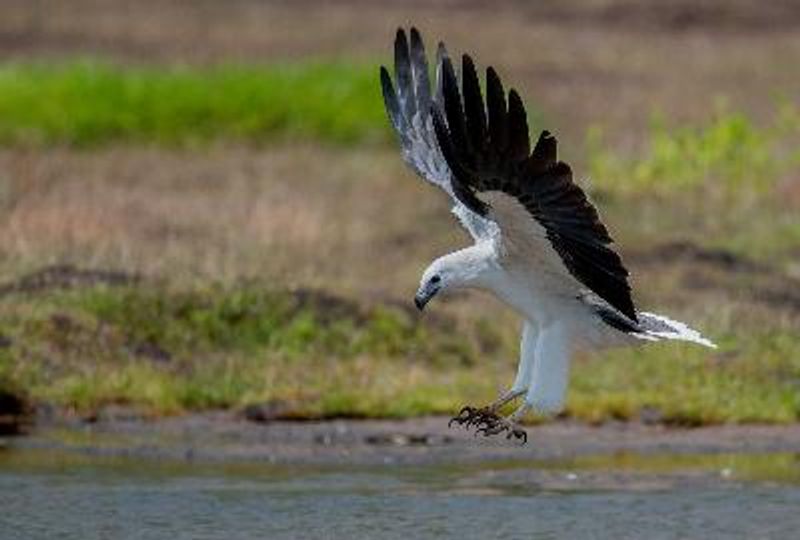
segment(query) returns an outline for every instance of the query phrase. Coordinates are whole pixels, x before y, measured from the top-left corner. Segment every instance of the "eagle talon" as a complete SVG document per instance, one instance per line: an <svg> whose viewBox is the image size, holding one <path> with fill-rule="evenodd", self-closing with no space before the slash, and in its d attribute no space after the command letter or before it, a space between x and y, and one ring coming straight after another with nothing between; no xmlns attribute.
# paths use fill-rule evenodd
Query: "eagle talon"
<svg viewBox="0 0 800 540"><path fill-rule="evenodd" d="M496 426L500 418L495 415L485 414L475 421L475 425L480 429L490 429Z"/></svg>
<svg viewBox="0 0 800 540"><path fill-rule="evenodd" d="M475 434L481 434L486 437L503 434L506 431L505 437L509 440L513 439L520 440L523 444L527 444L527 434L525 430L519 428L514 422L502 417L486 418L483 424L476 430Z"/></svg>
<svg viewBox="0 0 800 540"><path fill-rule="evenodd" d="M465 415L468 417L474 414L477 410L476 408L468 405L463 407L462 408L459 412L458 416Z"/></svg>
<svg viewBox="0 0 800 540"><path fill-rule="evenodd" d="M485 437L489 437L490 436L499 434L508 429L507 425L501 424L497 424L497 423L490 426L484 427L477 430L475 434L480 433Z"/></svg>
<svg viewBox="0 0 800 540"><path fill-rule="evenodd" d="M472 422L476 415L480 410L476 408L471 406L464 406L459 412L456 416L452 417L448 423L448 427L452 427L453 423L460 425L466 424L467 427L471 426Z"/></svg>
<svg viewBox="0 0 800 540"><path fill-rule="evenodd" d="M494 419L490 413L484 409L479 409L475 414L470 420L467 427L472 427L474 426L479 427L492 424Z"/></svg>
<svg viewBox="0 0 800 540"><path fill-rule="evenodd" d="M485 436L498 435L504 431L509 430L509 426L504 422L499 420L486 427L479 429Z"/></svg>
<svg viewBox="0 0 800 540"><path fill-rule="evenodd" d="M509 429L509 433L505 436L509 440L513 438L516 439L521 440L523 445L527 443L527 434L524 430L518 429Z"/></svg>

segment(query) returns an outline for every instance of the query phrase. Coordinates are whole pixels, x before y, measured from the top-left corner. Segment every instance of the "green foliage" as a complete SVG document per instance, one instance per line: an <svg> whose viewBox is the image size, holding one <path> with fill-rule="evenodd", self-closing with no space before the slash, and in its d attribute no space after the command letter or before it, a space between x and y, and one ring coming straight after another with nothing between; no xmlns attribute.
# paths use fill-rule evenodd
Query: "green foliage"
<svg viewBox="0 0 800 540"><path fill-rule="evenodd" d="M589 136L590 164L591 177L598 187L615 192L640 192L668 194L683 190L692 190L702 187L718 186L723 191L730 194L745 189L762 193L774 187L776 183L797 161L798 156L785 148L787 138L800 134L800 115L794 106L785 105L771 126L758 127L746 116L721 110L704 127L669 127L663 118L658 117L653 121L650 138L645 152L633 158L625 158L604 145L601 130L591 130Z"/></svg>
<svg viewBox="0 0 800 540"><path fill-rule="evenodd" d="M228 289L217 287L168 293L161 290L138 287L114 288L97 287L77 294L66 293L53 300L59 305L92 316L95 323L102 322L124 330L129 341L140 343L154 343L168 350L200 352L218 351L251 353L261 350L275 351L286 357L293 358L311 355L352 357L362 354L389 356L408 356L427 348L426 334L418 322L402 312L378 307L362 312L360 307L343 300L312 291L296 294L286 291L247 287ZM439 355L442 351L427 351Z"/></svg>
<svg viewBox="0 0 800 540"><path fill-rule="evenodd" d="M797 390L800 379L800 344L792 333L773 331L749 336L743 342L747 348L738 351L723 343L722 352L709 353L706 349L672 343L650 347L646 351L636 350L615 351L605 358L583 364L575 370L569 412L573 415L589 421L602 421L610 416L622 420L637 419L645 409L655 419L666 423L692 426L729 421L742 422L792 422L800 419L800 395Z"/></svg>
<svg viewBox="0 0 800 540"><path fill-rule="evenodd" d="M283 291L254 286L212 287L183 290L137 285L120 287L93 286L84 289L55 292L47 296L6 298L0 320L0 331L12 341L9 348L1 350L0 376L29 389L34 397L85 411L106 403L121 402L144 406L161 412L210 407L225 407L260 399L292 402L297 414L402 414L391 395L399 393L405 379L419 376L412 366L433 359L429 365L443 373L465 363L475 364L482 347L447 331L447 322L432 323L438 328L431 335L420 319L401 309L385 307L366 307L316 291ZM358 384L358 379L376 380L375 384ZM307 392L318 397L306 400Z"/></svg>
<svg viewBox="0 0 800 540"><path fill-rule="evenodd" d="M262 66L224 66L208 68L178 67L121 67L95 61L75 61L67 63L11 63L0 67L0 144L66 144L80 146L125 142L183 145L218 140L260 142L279 137L295 139L309 138L338 143L386 139L388 127L382 107L376 66L333 62L312 62Z"/></svg>

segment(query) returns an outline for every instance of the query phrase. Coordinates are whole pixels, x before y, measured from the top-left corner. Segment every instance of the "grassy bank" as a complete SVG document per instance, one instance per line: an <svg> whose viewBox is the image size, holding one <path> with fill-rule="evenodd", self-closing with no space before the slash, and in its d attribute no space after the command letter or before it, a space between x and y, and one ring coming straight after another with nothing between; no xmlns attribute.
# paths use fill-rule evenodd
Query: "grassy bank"
<svg viewBox="0 0 800 540"><path fill-rule="evenodd" d="M3 296L0 323L4 344L0 352L0 370L7 385L25 389L30 399L89 414L109 404L129 404L154 415L197 409L265 404L271 415L294 418L338 416L409 416L433 413L453 413L463 404L490 401L512 378L516 351L516 329L499 327L481 316L461 321L444 311L421 318L404 305L385 300L366 305L319 291L273 289L256 283L186 289L143 281L115 285L53 280L51 289L9 291ZM751 328L745 336L723 336L712 328L722 346L719 352L676 344L654 346L644 351L615 352L599 359L577 359L566 415L588 421L638 418L687 425L733 421L786 422L800 420L800 399L796 390L800 351L790 330ZM73 270L60 270L62 277Z"/></svg>
<svg viewBox="0 0 800 540"><path fill-rule="evenodd" d="M451 410L466 390L483 376L477 360L483 355L496 355L501 339L489 329L468 340L457 334L454 321L438 317L424 323L406 308L381 302L370 306L315 290L276 290L252 284L232 287L213 286L180 290L149 282L116 286L94 284L74 289L58 289L66 281L52 281L55 291L15 292L4 299L0 327L6 343L0 354L0 367L8 383L26 388L33 400L86 412L111 403L131 404L157 414L269 402L288 417L344 415L369 416L401 416ZM57 269L62 278L72 270Z"/></svg>

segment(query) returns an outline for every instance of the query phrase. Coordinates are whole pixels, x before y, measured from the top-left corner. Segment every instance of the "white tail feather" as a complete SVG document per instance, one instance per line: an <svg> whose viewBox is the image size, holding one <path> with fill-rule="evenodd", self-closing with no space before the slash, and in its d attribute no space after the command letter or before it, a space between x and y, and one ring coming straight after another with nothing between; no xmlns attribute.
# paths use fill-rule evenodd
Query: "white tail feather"
<svg viewBox="0 0 800 540"><path fill-rule="evenodd" d="M670 319L664 316L646 312L640 312L639 315L641 325L644 331L636 337L643 339L654 341L666 339L686 341L696 343L711 348L716 349L717 345L708 339L704 337L697 331L693 329L681 322Z"/></svg>

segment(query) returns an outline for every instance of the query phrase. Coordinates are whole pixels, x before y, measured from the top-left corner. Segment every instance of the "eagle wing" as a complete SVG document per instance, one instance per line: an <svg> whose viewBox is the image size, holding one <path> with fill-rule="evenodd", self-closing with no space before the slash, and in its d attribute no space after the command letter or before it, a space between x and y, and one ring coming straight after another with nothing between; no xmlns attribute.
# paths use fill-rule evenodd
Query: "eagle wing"
<svg viewBox="0 0 800 540"><path fill-rule="evenodd" d="M419 176L442 189L452 197L454 205L452 211L476 241L494 238L497 233L497 225L488 218L480 215L464 205L454 193L451 171L439 148L433 124L432 110L442 107L442 79L441 70L448 56L444 45L440 44L437 51L436 91L432 94L429 76L429 68L423 43L419 33L415 28L410 28L410 41L403 29L398 29L394 45L394 67L396 88L387 69L382 66L380 72L382 91L386 109L391 123L399 137L404 160Z"/></svg>
<svg viewBox="0 0 800 540"><path fill-rule="evenodd" d="M611 247L613 241L586 194L574 181L570 166L557 159L557 141L549 132L543 131L531 152L526 110L518 94L513 89L506 95L501 82L493 68L487 68L485 104L473 62L465 54L462 63L462 94L450 59L444 56L440 64L443 107L432 106L434 128L441 151L451 172L450 189L457 199L471 211L498 224L503 252L533 272L557 278L558 284L567 291L579 293L587 288L632 321L637 320L626 269L619 256Z"/></svg>

